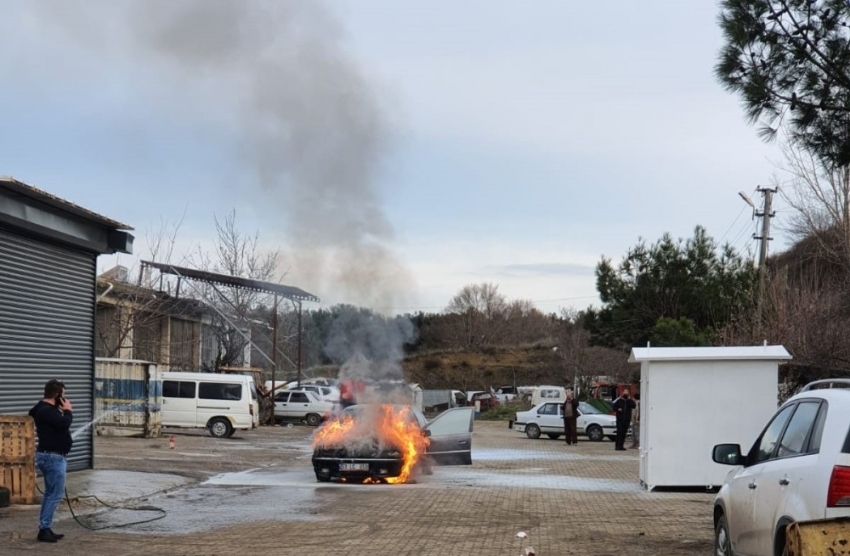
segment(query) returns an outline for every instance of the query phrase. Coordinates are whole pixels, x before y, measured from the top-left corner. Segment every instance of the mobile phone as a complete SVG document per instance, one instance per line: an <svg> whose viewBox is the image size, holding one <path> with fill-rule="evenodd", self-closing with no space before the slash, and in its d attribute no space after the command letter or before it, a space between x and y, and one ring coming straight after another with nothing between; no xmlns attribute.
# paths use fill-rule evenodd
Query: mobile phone
<svg viewBox="0 0 850 556"><path fill-rule="evenodd" d="M55 399L56 406L59 407L63 406L65 402L65 400L61 395L57 395Z"/></svg>

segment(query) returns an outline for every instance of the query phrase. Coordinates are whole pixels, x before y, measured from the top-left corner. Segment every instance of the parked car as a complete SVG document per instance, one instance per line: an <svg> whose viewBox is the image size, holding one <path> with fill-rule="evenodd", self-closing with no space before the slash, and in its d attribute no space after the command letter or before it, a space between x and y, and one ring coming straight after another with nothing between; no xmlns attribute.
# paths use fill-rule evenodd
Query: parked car
<svg viewBox="0 0 850 556"><path fill-rule="evenodd" d="M551 439L557 439L564 435L564 425L562 409L562 402L541 402L530 410L522 412L517 412L512 426L513 430L525 433L529 439L537 439L544 433ZM578 407L577 430L578 434L586 436L593 441L600 441L607 436L610 440L614 440L616 432L616 417L604 413L585 402L580 402Z"/></svg>
<svg viewBox="0 0 850 556"><path fill-rule="evenodd" d="M517 398L517 394L516 389L512 386L503 386L495 391L495 396L499 403L506 403L514 400Z"/></svg>
<svg viewBox="0 0 850 556"><path fill-rule="evenodd" d="M295 386L288 389L294 391L306 391L313 392L320 401L337 402L340 400L340 391L336 387L316 385L306 385L302 384L301 386Z"/></svg>
<svg viewBox="0 0 850 556"><path fill-rule="evenodd" d="M314 393L309 391L303 391L283 390L276 393L274 398L275 402L274 409L276 422L288 421L305 422L309 425L316 426L329 417L334 409L334 403L318 399Z"/></svg>
<svg viewBox="0 0 850 556"><path fill-rule="evenodd" d="M484 391L467 391L467 405L473 407L476 405L476 401L480 402L480 411L483 412L498 406L498 402L496 398L492 393Z"/></svg>
<svg viewBox="0 0 850 556"><path fill-rule="evenodd" d="M811 383L781 406L747 452L743 454L739 444L719 444L714 447L712 457L716 463L733 466L717 495L714 504L715 554L722 556L784 556L786 526L793 522L850 516L850 389L850 380L833 380Z"/></svg>
<svg viewBox="0 0 850 556"><path fill-rule="evenodd" d="M360 404L348 407L322 427L336 426L340 428L347 419L354 423L342 437L315 446L312 458L315 475L319 482L327 482L333 479L351 479L361 481L369 479L382 480L399 477L402 471L403 461L401 448L388 441L378 428L374 417L377 411L391 411L394 419L401 419L411 425L415 434L428 439L424 457L417 460L418 467L429 472L431 464L442 465L472 465L471 452L473 421L473 409L468 407L450 409L429 422L419 410L410 406L370 404ZM315 435L320 438L321 429Z"/></svg>

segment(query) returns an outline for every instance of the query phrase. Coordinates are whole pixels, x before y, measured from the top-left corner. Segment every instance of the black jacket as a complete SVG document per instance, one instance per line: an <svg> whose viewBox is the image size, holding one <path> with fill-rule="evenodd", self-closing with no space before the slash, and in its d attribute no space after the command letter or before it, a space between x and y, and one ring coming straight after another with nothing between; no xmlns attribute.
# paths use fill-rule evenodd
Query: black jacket
<svg viewBox="0 0 850 556"><path fill-rule="evenodd" d="M34 419L38 438L38 452L51 452L66 455L71 451L73 440L70 433L70 429L73 419L72 411L63 412L55 406L40 400L28 413Z"/></svg>
<svg viewBox="0 0 850 556"><path fill-rule="evenodd" d="M636 408L636 404L633 399L620 397L613 403L613 407L616 412L616 417L618 421L624 421L627 423L631 422L632 411Z"/></svg>
<svg viewBox="0 0 850 556"><path fill-rule="evenodd" d="M572 400L566 400L561 404L562 414L565 419L567 418L567 404L569 403L572 408L572 418L578 418L578 411L579 401L575 398Z"/></svg>

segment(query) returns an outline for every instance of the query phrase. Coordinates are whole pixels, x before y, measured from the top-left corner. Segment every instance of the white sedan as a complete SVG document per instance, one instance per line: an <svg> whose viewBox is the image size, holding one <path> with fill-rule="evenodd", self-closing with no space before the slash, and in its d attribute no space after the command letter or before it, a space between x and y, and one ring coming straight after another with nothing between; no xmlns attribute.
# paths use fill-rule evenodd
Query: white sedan
<svg viewBox="0 0 850 556"><path fill-rule="evenodd" d="M549 438L556 439L564 435L564 422L561 407L562 402L541 402L530 410L517 413L511 428L519 432L523 432L531 439L539 438L542 434L546 434ZM600 441L606 436L612 440L616 437L616 417L602 412L586 402L580 402L578 408L577 431L578 435L586 435L591 441Z"/></svg>
<svg viewBox="0 0 850 556"><path fill-rule="evenodd" d="M329 417L334 408L334 403L321 400L311 391L278 390L274 398L274 411L275 421L294 421L298 422L305 421L311 426L316 426Z"/></svg>

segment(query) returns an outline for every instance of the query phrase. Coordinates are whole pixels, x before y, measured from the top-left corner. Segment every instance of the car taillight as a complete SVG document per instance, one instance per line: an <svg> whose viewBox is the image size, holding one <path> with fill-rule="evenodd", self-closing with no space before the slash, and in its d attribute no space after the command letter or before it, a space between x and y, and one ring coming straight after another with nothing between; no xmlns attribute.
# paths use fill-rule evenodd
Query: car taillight
<svg viewBox="0 0 850 556"><path fill-rule="evenodd" d="M830 480L827 501L827 507L845 507L850 506L850 467L842 466L834 466Z"/></svg>

